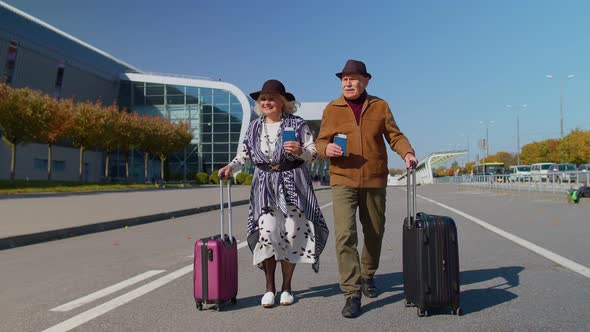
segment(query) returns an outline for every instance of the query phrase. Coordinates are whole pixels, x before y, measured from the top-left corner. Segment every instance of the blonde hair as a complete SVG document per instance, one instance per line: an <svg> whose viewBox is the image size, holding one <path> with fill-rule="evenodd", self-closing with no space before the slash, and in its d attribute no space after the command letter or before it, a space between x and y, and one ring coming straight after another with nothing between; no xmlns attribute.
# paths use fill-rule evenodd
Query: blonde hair
<svg viewBox="0 0 590 332"><path fill-rule="evenodd" d="M261 99L261 98L266 97L270 95L277 97L278 96L282 102L283 104L281 111L287 113L292 114L296 112L300 104L296 101L287 101L287 100L283 95L276 93L261 93L256 101L254 108L254 112L262 117L263 113L261 109L259 103Z"/></svg>

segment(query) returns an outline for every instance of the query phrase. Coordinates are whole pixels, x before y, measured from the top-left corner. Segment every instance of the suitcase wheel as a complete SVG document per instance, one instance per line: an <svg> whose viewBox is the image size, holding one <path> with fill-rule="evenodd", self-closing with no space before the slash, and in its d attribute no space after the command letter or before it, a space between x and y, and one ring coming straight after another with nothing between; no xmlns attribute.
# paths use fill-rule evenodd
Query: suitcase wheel
<svg viewBox="0 0 590 332"><path fill-rule="evenodd" d="M410 302L406 300L404 302L404 307L413 307L414 305Z"/></svg>
<svg viewBox="0 0 590 332"><path fill-rule="evenodd" d="M426 309L417 308L417 316L420 317L424 317L428 315L428 313Z"/></svg>
<svg viewBox="0 0 590 332"><path fill-rule="evenodd" d="M197 301L196 303L196 307L199 311L203 310L203 305L202 303Z"/></svg>
<svg viewBox="0 0 590 332"><path fill-rule="evenodd" d="M455 308L457 309L453 308L451 311L452 315L461 316L462 312L462 309L459 307Z"/></svg>
<svg viewBox="0 0 590 332"><path fill-rule="evenodd" d="M215 309L217 310L215 311L221 312L223 309L223 305L224 304L221 303L217 304L217 305Z"/></svg>
<svg viewBox="0 0 590 332"><path fill-rule="evenodd" d="M234 297L231 299L231 303L233 304L237 303L237 299L238 298Z"/></svg>

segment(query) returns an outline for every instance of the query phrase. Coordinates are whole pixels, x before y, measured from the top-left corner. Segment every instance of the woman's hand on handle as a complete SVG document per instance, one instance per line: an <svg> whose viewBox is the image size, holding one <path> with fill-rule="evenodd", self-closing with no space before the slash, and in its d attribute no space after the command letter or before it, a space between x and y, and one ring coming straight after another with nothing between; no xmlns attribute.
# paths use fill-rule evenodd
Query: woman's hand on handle
<svg viewBox="0 0 590 332"><path fill-rule="evenodd" d="M231 177L232 173L232 168L229 164L223 167L218 170L218 176L219 174L220 179L228 179Z"/></svg>

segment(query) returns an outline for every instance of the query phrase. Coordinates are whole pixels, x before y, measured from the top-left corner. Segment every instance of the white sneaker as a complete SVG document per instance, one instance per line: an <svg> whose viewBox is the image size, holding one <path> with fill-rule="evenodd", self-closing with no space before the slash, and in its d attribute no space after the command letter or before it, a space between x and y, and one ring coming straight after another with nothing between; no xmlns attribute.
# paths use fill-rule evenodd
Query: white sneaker
<svg viewBox="0 0 590 332"><path fill-rule="evenodd" d="M294 303L294 297L292 293L284 291L284 292L281 293L280 300L280 304L283 305L290 305Z"/></svg>
<svg viewBox="0 0 590 332"><path fill-rule="evenodd" d="M261 305L265 308L270 308L274 306L275 304L275 296L274 292L266 292L263 296L261 301Z"/></svg>

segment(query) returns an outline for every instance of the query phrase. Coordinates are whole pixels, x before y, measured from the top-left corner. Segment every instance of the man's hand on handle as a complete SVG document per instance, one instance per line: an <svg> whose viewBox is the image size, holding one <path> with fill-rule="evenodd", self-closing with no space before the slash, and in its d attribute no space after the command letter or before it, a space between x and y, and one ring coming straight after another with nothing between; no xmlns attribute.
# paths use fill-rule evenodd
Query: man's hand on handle
<svg viewBox="0 0 590 332"><path fill-rule="evenodd" d="M406 164L406 168L408 169L412 168L416 168L418 163L416 157L411 153L407 153L404 159Z"/></svg>

